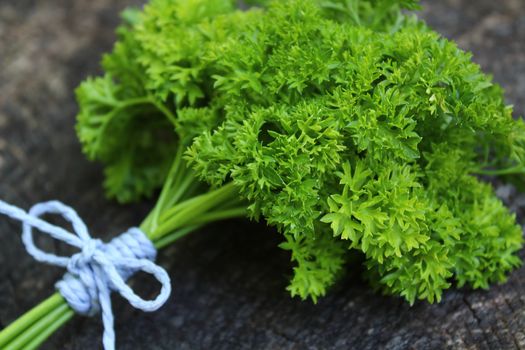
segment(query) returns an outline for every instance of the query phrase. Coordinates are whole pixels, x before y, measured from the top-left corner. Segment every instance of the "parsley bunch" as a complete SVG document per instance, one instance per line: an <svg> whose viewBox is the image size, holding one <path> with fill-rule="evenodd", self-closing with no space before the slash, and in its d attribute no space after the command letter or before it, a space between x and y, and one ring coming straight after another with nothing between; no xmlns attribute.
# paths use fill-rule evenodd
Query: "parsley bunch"
<svg viewBox="0 0 525 350"><path fill-rule="evenodd" d="M103 58L104 76L86 79L76 91L80 107L77 130L87 157L105 164L107 194L123 203L139 200L162 188L157 204L140 228L161 248L208 222L246 215L277 227L284 238L280 247L289 251L294 264L289 293L317 301L346 269L356 268L350 256L359 255L371 285L388 294L403 296L411 304L417 299L439 302L443 290L453 285L487 289L490 283L504 281L507 273L521 263L516 253L522 246L522 230L488 184L480 180L480 174L513 176L525 172L525 123L512 119L512 109L504 104L502 89L471 62L471 57L402 9L417 9L416 0L316 0L250 1L258 6L241 12L233 0L152 0L142 11L126 10L114 51ZM25 333L45 314L37 310L11 330L9 341Z"/></svg>
<svg viewBox="0 0 525 350"><path fill-rule="evenodd" d="M470 56L411 16L402 14L400 8L415 8L413 1L328 1L300 0L258 2L261 7L239 12L231 0L189 1L153 0L142 13L127 12L128 24L119 30L120 38L113 53L104 57L105 76L84 82L78 91L80 106L78 132L87 154L106 163L106 186L109 194L124 202L149 194L164 182L175 149L183 149L192 171L215 188L233 185L241 198L247 202L250 218L263 218L283 234L282 248L289 250L295 265L289 289L292 295L317 300L345 269L349 252L358 252L363 257L371 284L390 294L401 295L411 303L418 299L437 300L452 283L487 288L490 282L504 281L506 272L520 264L515 252L521 247L521 229L490 188L474 175L488 168L511 169L523 166L525 133L523 121L512 120L511 109L504 104L501 89L472 62ZM116 101L114 109L106 100Z"/></svg>

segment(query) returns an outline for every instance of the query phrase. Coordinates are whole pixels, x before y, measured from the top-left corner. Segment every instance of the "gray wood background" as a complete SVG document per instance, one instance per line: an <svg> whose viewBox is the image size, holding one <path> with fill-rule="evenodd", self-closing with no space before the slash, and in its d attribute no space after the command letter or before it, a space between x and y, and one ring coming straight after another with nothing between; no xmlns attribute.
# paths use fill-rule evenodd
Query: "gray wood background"
<svg viewBox="0 0 525 350"><path fill-rule="evenodd" d="M359 278L358 273L350 274L316 305L290 298L284 290L290 270L289 256L276 247L280 237L272 230L246 221L231 221L209 227L162 252L158 261L168 269L173 281L174 292L168 304L158 312L150 314L135 311L116 296L114 306L119 349L440 349L500 349L525 348L525 267L515 271L506 284L492 287L489 291L449 290L439 305L420 303L410 307L400 299L375 295ZM101 187L101 168L87 162L81 153L74 132L75 103L73 90L86 75L98 73L100 55L111 48L120 9L139 0L1 0L0 5L0 197L25 208L36 202L56 198L76 207L95 236L110 237L139 222L152 203L121 207L105 199ZM422 15L431 25L446 36L457 40L461 47L473 51L475 59L507 89L508 102L515 105L516 115L525 115L525 0L455 0L427 1ZM35 263L23 250L19 237L20 225L1 219L0 224L0 329L48 295L63 271ZM45 343L44 349L100 349L100 319L77 317ZM523 218L524 201L506 186L497 190ZM145 295L155 293L155 286L144 278L141 291ZM43 241L51 249L64 249Z"/></svg>

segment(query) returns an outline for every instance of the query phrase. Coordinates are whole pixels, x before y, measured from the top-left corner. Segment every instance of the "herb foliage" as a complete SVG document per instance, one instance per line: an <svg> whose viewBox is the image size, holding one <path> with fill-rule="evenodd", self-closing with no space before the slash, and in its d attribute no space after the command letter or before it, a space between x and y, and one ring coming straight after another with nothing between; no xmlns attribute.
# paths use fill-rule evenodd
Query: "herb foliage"
<svg viewBox="0 0 525 350"><path fill-rule="evenodd" d="M86 154L106 164L106 193L124 203L150 195L170 178L169 171L174 155L182 150L192 170L185 173L191 183L196 175L215 188L234 185L239 197L247 201L250 218L263 218L283 234L282 248L290 251L295 266L288 290L291 294L317 301L345 270L355 268L347 259L353 251L362 255L370 284L386 293L402 296L412 304L416 299L439 301L443 290L454 284L486 289L490 283L504 281L507 273L521 263L516 253L522 246L522 233L513 216L495 195L492 187L475 175L486 172L523 172L525 156L525 128L522 120L513 120L511 108L504 104L502 90L471 61L471 56L437 34L412 15L401 10L418 8L412 0L317 0L251 1L258 6L243 12L233 0L153 0L142 11L127 10L114 51L103 58L104 76L86 80L77 90L80 107L77 130Z"/></svg>

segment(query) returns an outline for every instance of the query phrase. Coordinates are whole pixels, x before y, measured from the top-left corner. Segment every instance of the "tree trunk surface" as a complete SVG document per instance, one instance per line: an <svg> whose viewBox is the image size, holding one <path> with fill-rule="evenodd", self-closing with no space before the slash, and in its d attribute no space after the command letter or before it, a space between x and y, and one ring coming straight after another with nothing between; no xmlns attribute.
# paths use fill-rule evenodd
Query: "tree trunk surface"
<svg viewBox="0 0 525 350"><path fill-rule="evenodd" d="M145 313L135 310L118 297L113 297L118 349L469 349L502 349L525 348L525 267L514 271L506 284L493 286L487 291L452 289L446 292L441 303L432 305L420 301L411 307L401 299L377 295L360 279L358 270L348 275L316 305L291 298L285 290L291 269L288 253L277 248L279 234L263 225L240 220L215 224L185 238L160 254L158 262L167 269L172 279L173 293L168 303L156 313ZM58 199L76 208L94 236L109 238L140 222L153 203L121 206L105 199L101 188L102 168L88 162L82 154L74 132L76 106L73 89L87 76L100 73L99 63L102 53L111 49L119 11L129 5L140 5L140 0L2 0L0 4L0 198L25 208L42 200ZM427 1L421 15L438 31L474 54L474 59L506 89L508 102L514 105L516 116L525 114L525 2L521 0L453 0ZM20 240L20 224L0 219L0 329L52 293L63 270L36 263L24 250ZM100 349L102 329L100 319L77 316L44 344L43 349ZM498 193L518 215L523 224L525 200L509 186L499 186ZM138 276L141 294L152 297L158 289L151 280ZM62 252L68 249L44 240L39 245Z"/></svg>

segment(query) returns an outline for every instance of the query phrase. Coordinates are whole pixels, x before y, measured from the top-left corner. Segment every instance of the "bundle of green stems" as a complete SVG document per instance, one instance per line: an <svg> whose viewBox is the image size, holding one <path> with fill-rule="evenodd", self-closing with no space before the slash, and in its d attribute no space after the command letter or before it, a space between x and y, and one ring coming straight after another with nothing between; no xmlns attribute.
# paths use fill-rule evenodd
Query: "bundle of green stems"
<svg viewBox="0 0 525 350"><path fill-rule="evenodd" d="M155 206L139 227L150 239L156 248L160 249L170 245L188 234L196 231L205 224L220 220L246 216L246 204L240 200L237 192L232 184L226 185L216 189L207 187L196 179L191 170L187 168L183 159L183 149L181 146L176 154L171 169ZM51 335L67 322L72 319L75 313L60 294L57 292L26 313L0 332L0 349L7 350L29 350L36 349Z"/></svg>

